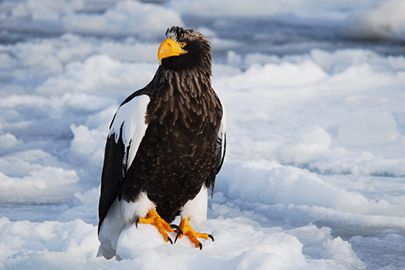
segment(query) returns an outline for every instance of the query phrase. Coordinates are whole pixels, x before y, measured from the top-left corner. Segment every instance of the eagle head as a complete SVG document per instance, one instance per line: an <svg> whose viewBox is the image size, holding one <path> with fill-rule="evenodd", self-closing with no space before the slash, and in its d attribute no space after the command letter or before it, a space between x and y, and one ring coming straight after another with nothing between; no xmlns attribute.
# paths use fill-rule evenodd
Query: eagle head
<svg viewBox="0 0 405 270"><path fill-rule="evenodd" d="M202 69L200 70L211 75L212 55L211 46L209 40L199 32L192 29L186 29L176 26L174 26L167 29L166 34L167 39L163 41L158 50L158 59L162 66L168 69L173 70Z"/></svg>

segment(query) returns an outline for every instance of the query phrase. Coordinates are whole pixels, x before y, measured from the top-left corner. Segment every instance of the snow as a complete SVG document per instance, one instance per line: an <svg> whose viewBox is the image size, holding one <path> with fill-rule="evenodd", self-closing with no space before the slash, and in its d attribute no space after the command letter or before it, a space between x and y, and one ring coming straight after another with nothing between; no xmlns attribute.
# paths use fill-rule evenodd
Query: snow
<svg viewBox="0 0 405 270"><path fill-rule="evenodd" d="M325 16L324 12L328 12L329 16L333 15L334 18L342 18L345 9L351 9L362 3L362 0L347 1L349 0L339 1L324 1L320 2L315 0L300 1L298 0L278 1L272 0L268 1L256 0L242 0L238 1L226 0L222 1L208 0L203 3L203 2L196 0L176 0L171 1L170 6L187 14L189 13L202 16L224 16L261 17L292 13L302 16L309 16L309 14L321 17Z"/></svg>
<svg viewBox="0 0 405 270"><path fill-rule="evenodd" d="M0 2L0 134L0 269L191 269L399 269L404 269L405 193L405 58L397 54L378 54L377 46L391 47L389 40L401 41L404 36L403 1L324 1L321 6L318 1L214 1L174 0L156 4L133 1L95 1L87 0L31 1L22 0ZM180 239L173 245L166 243L153 227L143 224L127 226L118 239L117 252L122 260L107 260L96 256L99 244L97 236L99 184L108 127L120 103L130 94L149 83L158 66L157 49L167 27L186 22L207 34L214 44L213 86L227 110L227 151L224 164L217 178L214 196L208 203L208 221L200 230L212 234L216 241L202 240L203 250L197 250L187 238ZM256 49L277 45L269 42L255 48L260 39L244 40L230 34L220 35L219 28L226 27L226 18L232 17L243 26L247 19L270 16L291 23L297 31L286 36L302 35L300 22L334 25L351 38L384 38L388 42L365 48L353 47L344 38L342 47L313 48L301 43L304 53L290 54L286 45L278 56ZM205 24L204 16L208 16L213 24Z"/></svg>
<svg viewBox="0 0 405 270"><path fill-rule="evenodd" d="M405 11L405 2L401 0L389 0L381 2L377 7L359 10L348 17L347 22L347 31L350 36L373 39L388 38L404 40L405 38L405 19L403 15Z"/></svg>
<svg viewBox="0 0 405 270"><path fill-rule="evenodd" d="M124 1L122 2L118 2L114 7L107 10L102 15L74 14L68 14L63 17L61 21L64 29L73 32L99 32L115 34L123 34L144 31L158 31L166 28L166 25L173 25L183 24L179 14L173 10L162 7L149 4L144 4L133 1Z"/></svg>
<svg viewBox="0 0 405 270"><path fill-rule="evenodd" d="M395 140L398 132L396 128L396 122L392 114L385 112L379 113L371 113L356 115L339 126L338 137L342 145L362 146L375 145L384 145L389 144Z"/></svg>
<svg viewBox="0 0 405 270"><path fill-rule="evenodd" d="M76 0L72 1L66 0L51 1L47 0L26 0L12 4L8 2L2 4L3 16L8 18L7 26L18 29L31 30L44 29L49 32L64 32L101 34L99 33L118 35L141 32L146 30L151 32L160 31L164 31L168 25L173 25L183 24L180 14L174 10L159 6L132 1L96 1Z"/></svg>

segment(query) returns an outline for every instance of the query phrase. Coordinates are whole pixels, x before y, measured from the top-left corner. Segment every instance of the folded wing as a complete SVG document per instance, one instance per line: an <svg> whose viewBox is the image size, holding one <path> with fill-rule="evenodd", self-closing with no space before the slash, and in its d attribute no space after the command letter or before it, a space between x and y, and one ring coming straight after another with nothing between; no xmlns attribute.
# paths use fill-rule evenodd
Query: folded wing
<svg viewBox="0 0 405 270"><path fill-rule="evenodd" d="M99 229L100 231L101 225L107 214L109 209L117 197L117 188L124 179L129 168L134 160L140 144L145 134L147 127L145 120L146 111L150 98L146 95L142 95L140 91L137 91L121 104L116 113L110 125L110 130L105 149L105 155L101 183L101 193L99 205Z"/></svg>

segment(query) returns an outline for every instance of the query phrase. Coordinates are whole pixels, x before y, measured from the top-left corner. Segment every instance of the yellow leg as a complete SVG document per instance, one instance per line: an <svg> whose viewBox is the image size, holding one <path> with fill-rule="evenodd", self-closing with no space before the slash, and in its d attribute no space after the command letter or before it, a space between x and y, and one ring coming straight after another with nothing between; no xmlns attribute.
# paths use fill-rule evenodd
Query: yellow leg
<svg viewBox="0 0 405 270"><path fill-rule="evenodd" d="M168 235L167 232L173 232L173 230L170 225L170 224L161 218L155 209L150 209L146 217L145 218L141 217L138 218L137 223L150 224L154 225L157 229L162 235L165 241L168 242L170 241L172 244L172 241Z"/></svg>
<svg viewBox="0 0 405 270"><path fill-rule="evenodd" d="M194 231L189 222L188 218L183 218L179 226L182 231L182 234L177 235L180 239L183 235L187 235L193 244L194 242L195 247L198 248L202 249L202 245L198 238L202 238L208 240L208 238L211 238L214 242L214 239L212 235L205 233L198 233Z"/></svg>

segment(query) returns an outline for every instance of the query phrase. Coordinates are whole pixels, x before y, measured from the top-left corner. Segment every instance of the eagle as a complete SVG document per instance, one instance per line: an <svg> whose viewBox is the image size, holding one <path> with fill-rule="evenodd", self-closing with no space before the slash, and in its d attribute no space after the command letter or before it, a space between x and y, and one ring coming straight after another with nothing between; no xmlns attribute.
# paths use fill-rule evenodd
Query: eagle
<svg viewBox="0 0 405 270"><path fill-rule="evenodd" d="M207 217L208 190L213 194L216 175L220 170L224 160L226 144L226 135L225 112L221 101L211 86L212 66L212 53L210 41L198 31L175 26L167 29L166 38L159 47L158 54L159 66L152 80L143 88L134 92L121 103L111 122L105 148L99 204L99 214L98 235L100 242L98 255L109 259L116 256L117 241L122 230L130 224L150 224L156 227L166 242L174 243L167 233L175 232L176 236L175 243L178 237L187 236L194 244L196 248L203 248L199 238L215 240L210 234L196 232L189 222L199 229ZM170 224L179 215L181 219L180 225Z"/></svg>

